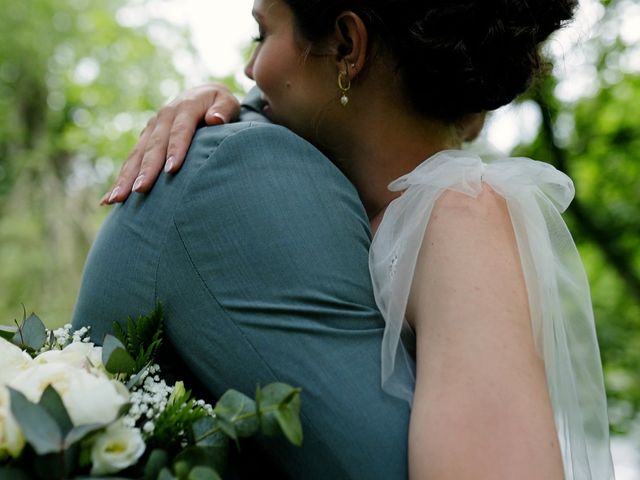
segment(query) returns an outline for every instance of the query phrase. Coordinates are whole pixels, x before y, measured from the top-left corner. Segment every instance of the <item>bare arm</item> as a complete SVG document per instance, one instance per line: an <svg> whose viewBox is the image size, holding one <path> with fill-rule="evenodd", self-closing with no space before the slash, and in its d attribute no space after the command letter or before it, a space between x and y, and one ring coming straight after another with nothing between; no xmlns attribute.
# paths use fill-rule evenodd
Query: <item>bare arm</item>
<svg viewBox="0 0 640 480"><path fill-rule="evenodd" d="M203 120L208 125L218 125L236 119L240 111L240 104L233 94L223 85L211 84L193 88L186 91L160 110L147 124L134 148L123 165L117 179L101 200L102 205L125 201L132 191L143 192L150 190L162 170L171 173L177 172L181 167L198 124Z"/></svg>
<svg viewBox="0 0 640 480"><path fill-rule="evenodd" d="M487 186L477 199L455 192L445 192L434 209L419 257L407 314L417 333L417 377L410 429L409 453L411 478L434 480L496 479L551 480L563 478L562 462L545 377L543 362L534 347L526 290L512 226L504 200Z"/></svg>

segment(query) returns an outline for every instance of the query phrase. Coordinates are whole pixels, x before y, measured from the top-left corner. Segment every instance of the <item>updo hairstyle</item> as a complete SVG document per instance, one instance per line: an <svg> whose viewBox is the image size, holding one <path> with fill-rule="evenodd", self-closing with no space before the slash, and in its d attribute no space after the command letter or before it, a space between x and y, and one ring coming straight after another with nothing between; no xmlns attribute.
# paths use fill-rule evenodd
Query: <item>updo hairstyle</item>
<svg viewBox="0 0 640 480"><path fill-rule="evenodd" d="M284 0L292 10L295 17L299 34L312 43L319 43L334 31L336 18L342 11L353 11L364 21L375 47L387 52L395 62L411 105L421 114L453 122L466 114L495 109L508 103L527 89L535 75L545 67L539 49L540 43L572 17L578 0Z"/></svg>

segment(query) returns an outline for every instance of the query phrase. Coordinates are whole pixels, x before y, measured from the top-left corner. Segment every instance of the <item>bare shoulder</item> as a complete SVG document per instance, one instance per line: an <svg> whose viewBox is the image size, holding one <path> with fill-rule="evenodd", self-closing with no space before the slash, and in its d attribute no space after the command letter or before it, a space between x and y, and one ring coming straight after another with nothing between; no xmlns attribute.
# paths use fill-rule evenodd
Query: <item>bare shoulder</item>
<svg viewBox="0 0 640 480"><path fill-rule="evenodd" d="M408 313L410 317L415 317L418 312L431 312L439 302L434 303L432 295L458 303L458 307L466 306L469 311L483 310L487 316L495 315L501 310L518 310L521 318L526 316L527 296L520 264L520 257L506 201L488 185L484 185L482 192L475 198L456 191L447 191L437 201L428 224L417 264Z"/></svg>
<svg viewBox="0 0 640 480"><path fill-rule="evenodd" d="M485 229L489 232L497 226L502 225L506 226L512 224L505 199L488 185L484 183L481 193L476 197L452 190L448 190L442 194L435 204L429 224L429 230L437 229L450 229L471 228L476 229L479 234Z"/></svg>
<svg viewBox="0 0 640 480"><path fill-rule="evenodd" d="M465 276L474 274L494 276L507 274L506 270L495 268L506 262L510 277L518 273L515 262L519 260L514 232L506 201L501 195L485 184L480 194L475 198L460 192L448 190L439 198L434 207L425 235L421 257L427 255L431 258L422 260L431 263L435 260L446 260L452 275L459 273L456 267L463 268Z"/></svg>

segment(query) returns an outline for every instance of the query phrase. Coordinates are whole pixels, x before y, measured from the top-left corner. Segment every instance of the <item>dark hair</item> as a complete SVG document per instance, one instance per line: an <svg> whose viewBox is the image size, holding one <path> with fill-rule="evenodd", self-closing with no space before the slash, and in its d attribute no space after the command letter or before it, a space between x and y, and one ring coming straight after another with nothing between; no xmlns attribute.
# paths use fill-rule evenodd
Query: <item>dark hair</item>
<svg viewBox="0 0 640 480"><path fill-rule="evenodd" d="M419 113L447 120L454 120L466 114L494 109L506 104L528 88L535 76L545 65L539 50L540 43L572 17L578 0L305 0L284 0L293 11L300 34L310 42L320 42L334 30L336 17L343 11L354 11L364 21L375 44L390 53L396 64L412 105Z"/></svg>

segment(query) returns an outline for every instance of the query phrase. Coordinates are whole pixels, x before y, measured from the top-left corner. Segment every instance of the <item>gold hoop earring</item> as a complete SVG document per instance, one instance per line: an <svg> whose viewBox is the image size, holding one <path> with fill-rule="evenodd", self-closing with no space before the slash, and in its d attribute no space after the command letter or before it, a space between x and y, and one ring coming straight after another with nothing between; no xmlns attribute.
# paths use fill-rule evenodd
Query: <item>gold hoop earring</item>
<svg viewBox="0 0 640 480"><path fill-rule="evenodd" d="M342 94L340 102L344 108L349 103L349 98L347 95L351 87L351 81L348 77L348 73L345 71L340 71L338 77L338 86ZM344 77L347 77L347 84L345 85L343 81Z"/></svg>

